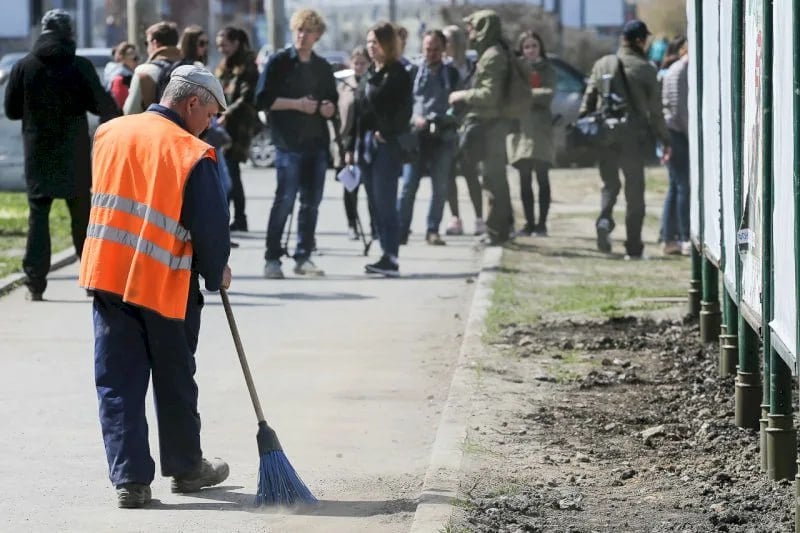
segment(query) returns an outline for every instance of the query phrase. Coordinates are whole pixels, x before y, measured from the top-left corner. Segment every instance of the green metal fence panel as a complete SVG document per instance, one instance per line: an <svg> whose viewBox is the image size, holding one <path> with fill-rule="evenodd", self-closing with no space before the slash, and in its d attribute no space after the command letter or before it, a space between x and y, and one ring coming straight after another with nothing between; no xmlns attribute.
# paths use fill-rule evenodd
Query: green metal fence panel
<svg viewBox="0 0 800 533"><path fill-rule="evenodd" d="M720 0L702 0L702 92L700 96L700 105L702 116L702 143L703 149L702 162L702 237L704 254L713 263L719 267L721 259L721 209L720 198L721 162L720 69Z"/></svg>
<svg viewBox="0 0 800 533"><path fill-rule="evenodd" d="M797 294L795 233L796 221L794 185L796 168L795 151L795 124L799 118L796 106L794 56L795 52L794 41L793 12L796 0L781 0L773 3L772 104L773 115L772 142L772 222L771 259L773 279L772 304L773 314L769 323L772 345L792 369L796 369L797 343Z"/></svg>
<svg viewBox="0 0 800 533"><path fill-rule="evenodd" d="M757 330L762 327L762 249L764 138L763 76L764 72L764 29L765 21L763 0L746 0L744 15L744 91L743 114L743 155L742 216L739 226L738 240L742 259L740 310L750 324Z"/></svg>

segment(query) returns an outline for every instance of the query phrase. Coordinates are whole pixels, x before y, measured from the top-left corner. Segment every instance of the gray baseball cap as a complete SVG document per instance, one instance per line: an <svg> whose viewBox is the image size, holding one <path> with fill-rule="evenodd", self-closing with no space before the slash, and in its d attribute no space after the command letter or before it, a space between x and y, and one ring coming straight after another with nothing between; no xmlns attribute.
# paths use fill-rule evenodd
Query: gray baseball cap
<svg viewBox="0 0 800 533"><path fill-rule="evenodd" d="M193 65L181 65L173 70L170 79L175 79L202 87L213 95L222 111L226 110L226 101L222 87L217 78L209 71L204 68Z"/></svg>

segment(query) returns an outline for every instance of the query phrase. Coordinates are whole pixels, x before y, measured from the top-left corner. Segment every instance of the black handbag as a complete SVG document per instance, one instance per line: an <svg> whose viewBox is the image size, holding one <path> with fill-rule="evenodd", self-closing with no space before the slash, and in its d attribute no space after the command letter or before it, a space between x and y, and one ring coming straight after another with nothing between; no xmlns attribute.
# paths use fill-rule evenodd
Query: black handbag
<svg viewBox="0 0 800 533"><path fill-rule="evenodd" d="M602 97L606 100L598 109L587 114L568 126L567 131L567 143L570 148L581 149L593 149L599 152L619 142L624 134L626 125L628 121L627 102L614 93ZM631 94L622 62L618 59L617 71L622 79L627 95Z"/></svg>
<svg viewBox="0 0 800 533"><path fill-rule="evenodd" d="M400 150L400 157L403 163L408 163L417 159L419 154L419 138L416 132L408 131L396 135L396 139Z"/></svg>

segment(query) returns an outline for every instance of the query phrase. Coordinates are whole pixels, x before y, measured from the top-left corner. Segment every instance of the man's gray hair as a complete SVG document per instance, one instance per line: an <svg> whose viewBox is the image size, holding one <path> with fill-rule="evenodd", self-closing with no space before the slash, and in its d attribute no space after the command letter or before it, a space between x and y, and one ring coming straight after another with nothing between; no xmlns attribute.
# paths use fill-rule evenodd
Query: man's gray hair
<svg viewBox="0 0 800 533"><path fill-rule="evenodd" d="M204 87L178 79L172 78L165 88L161 100L163 102L167 102L178 103L187 99L192 96L197 96L205 106L216 101L214 95Z"/></svg>

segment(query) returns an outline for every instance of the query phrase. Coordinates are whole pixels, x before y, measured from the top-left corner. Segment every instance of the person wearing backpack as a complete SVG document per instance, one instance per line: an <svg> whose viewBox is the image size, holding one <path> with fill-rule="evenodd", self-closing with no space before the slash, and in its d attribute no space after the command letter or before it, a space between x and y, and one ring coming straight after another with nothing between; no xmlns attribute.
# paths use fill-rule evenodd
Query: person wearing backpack
<svg viewBox="0 0 800 533"><path fill-rule="evenodd" d="M506 172L506 138L508 131L508 113L514 66L507 46L502 39L502 28L499 16L493 10L481 10L470 15L464 19L471 44L480 54L473 80L471 89L454 91L450 94L449 103L455 106L466 106L466 113L460 133L459 146L461 168L464 175L477 175L478 164L482 162L483 174L483 186L489 193L489 211L486 221L489 245L501 245L510 239L513 227L513 216ZM530 91L527 85L528 96Z"/></svg>
<svg viewBox="0 0 800 533"><path fill-rule="evenodd" d="M616 55L603 56L593 66L580 111L580 117L599 110L605 100L604 93L608 92L625 102L626 119L625 124L619 128L610 146L600 152L598 164L603 186L601 194L601 211L596 222L597 247L601 252L610 253L612 249L611 234L614 228L613 209L621 187L619 169L623 171L625 178L626 218L626 239L625 243L626 259L642 259L644 250L641 234L645 211L645 192L644 163L653 147L642 140L654 135L663 145L663 160L668 161L670 154L670 139L662 112L662 97L655 67L649 62L645 52L650 33L645 23L639 20L632 20L625 24L622 33L622 45Z"/></svg>
<svg viewBox="0 0 800 533"><path fill-rule="evenodd" d="M457 119L448 113L448 96L458 85L461 76L455 67L443 63L443 53L446 46L446 38L440 30L427 30L424 35L422 48L424 56L422 64L414 67L411 72L413 105L412 130L419 147L415 157L403 170L401 195L398 201L398 211L400 219L400 241L402 245L408 241L416 196L421 176L430 175L433 191L427 216L426 242L431 245L445 245L439 234L451 169L455 154L457 135Z"/></svg>
<svg viewBox="0 0 800 533"><path fill-rule="evenodd" d="M160 94L168 81L172 70L181 64L182 54L178 47L179 35L176 23L171 22L159 22L147 28L146 37L148 61L136 67L131 83L128 96L123 107L124 115L143 113L151 104L160 102Z"/></svg>

